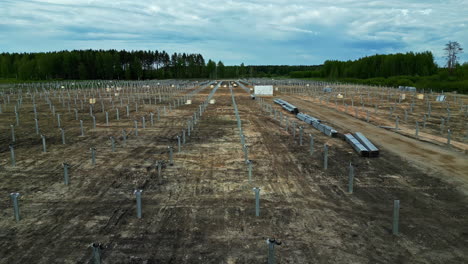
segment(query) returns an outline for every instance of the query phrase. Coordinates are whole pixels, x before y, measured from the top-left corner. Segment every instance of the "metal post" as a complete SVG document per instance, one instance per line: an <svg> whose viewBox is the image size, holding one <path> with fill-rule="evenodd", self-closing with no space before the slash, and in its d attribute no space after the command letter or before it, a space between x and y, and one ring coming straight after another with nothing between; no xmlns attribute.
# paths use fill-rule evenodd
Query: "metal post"
<svg viewBox="0 0 468 264"><path fill-rule="evenodd" d="M182 130L182 143L185 144L186 142L186 135L184 134L186 134L185 130Z"/></svg>
<svg viewBox="0 0 468 264"><path fill-rule="evenodd" d="M126 109L126 116L129 117L130 109L129 111L129 107L127 104Z"/></svg>
<svg viewBox="0 0 468 264"><path fill-rule="evenodd" d="M115 152L115 140L113 136L111 136L110 139L112 148L112 152Z"/></svg>
<svg viewBox="0 0 468 264"><path fill-rule="evenodd" d="M447 138L447 145L450 146L451 144L451 137L452 133L450 129L448 129Z"/></svg>
<svg viewBox="0 0 468 264"><path fill-rule="evenodd" d="M137 213L137 218L142 218L142 210L141 199L141 195L143 191L144 190L135 190L134 193L136 197Z"/></svg>
<svg viewBox="0 0 468 264"><path fill-rule="evenodd" d="M39 135L39 130L38 119L37 118L33 119L35 120L35 130L37 135Z"/></svg>
<svg viewBox="0 0 468 264"><path fill-rule="evenodd" d="M267 239L268 249L268 264L275 264L275 255L274 246L276 245L280 245L283 243L278 241L277 241L274 239Z"/></svg>
<svg viewBox="0 0 468 264"><path fill-rule="evenodd" d="M62 139L62 144L65 145L66 144L65 137L65 130L62 128L60 128L61 135Z"/></svg>
<svg viewBox="0 0 468 264"><path fill-rule="evenodd" d="M393 235L398 235L399 231L399 216L400 204L400 200L394 200L393 218L393 227L392 231Z"/></svg>
<svg viewBox="0 0 468 264"><path fill-rule="evenodd" d="M326 144L324 144L324 169L327 169L328 167L328 145Z"/></svg>
<svg viewBox="0 0 468 264"><path fill-rule="evenodd" d="M419 125L418 121L416 121L416 125L415 136L418 137L420 136L418 135L419 133Z"/></svg>
<svg viewBox="0 0 468 264"><path fill-rule="evenodd" d="M299 137L299 141L301 147L303 144L303 126L300 126Z"/></svg>
<svg viewBox="0 0 468 264"><path fill-rule="evenodd" d="M11 132L12 142L15 142L16 140L15 136L15 132L14 125L10 125L11 127Z"/></svg>
<svg viewBox="0 0 468 264"><path fill-rule="evenodd" d="M64 183L65 185L69 185L69 179L68 170L70 166L69 164L65 163L63 163L64 171Z"/></svg>
<svg viewBox="0 0 468 264"><path fill-rule="evenodd" d="M292 124L293 132L293 139L295 139L296 133L296 122L293 121L293 126Z"/></svg>
<svg viewBox="0 0 468 264"><path fill-rule="evenodd" d="M117 107L116 109L116 120L119 121L120 119L119 109Z"/></svg>
<svg viewBox="0 0 468 264"><path fill-rule="evenodd" d="M100 264L101 262L101 244L99 243L93 243L92 246L92 254L93 264Z"/></svg>
<svg viewBox="0 0 468 264"><path fill-rule="evenodd" d="M138 122L139 121L135 120L134 121L135 133L134 131L135 136L138 136Z"/></svg>
<svg viewBox="0 0 468 264"><path fill-rule="evenodd" d="M248 178L250 184L252 181L252 171L253 163L250 159L248 162Z"/></svg>
<svg viewBox="0 0 468 264"><path fill-rule="evenodd" d="M57 120L58 126L60 129L61 125L61 121L60 114L57 114Z"/></svg>
<svg viewBox="0 0 468 264"><path fill-rule="evenodd" d="M159 160L157 165L158 173L158 179L160 186L162 183L162 162L160 161Z"/></svg>
<svg viewBox="0 0 468 264"><path fill-rule="evenodd" d="M90 148L92 159L92 165L96 165L96 158L95 156L96 148L92 147L93 148Z"/></svg>
<svg viewBox="0 0 468 264"><path fill-rule="evenodd" d="M151 112L150 114L150 118L151 126L154 126L154 113Z"/></svg>
<svg viewBox="0 0 468 264"><path fill-rule="evenodd" d="M18 222L20 219L20 214L19 207L18 198L20 195L21 194L17 192L15 193L10 193L10 196L13 202L14 212L15 220Z"/></svg>
<svg viewBox="0 0 468 264"><path fill-rule="evenodd" d="M181 139L179 135L177 136L178 144L178 151L180 154L181 150Z"/></svg>
<svg viewBox="0 0 468 264"><path fill-rule="evenodd" d="M11 155L11 163L14 168L16 165L15 156L14 147L11 143L9 146Z"/></svg>
<svg viewBox="0 0 468 264"><path fill-rule="evenodd" d="M426 122L427 116L428 115L424 114L423 121L423 129L427 128L426 127Z"/></svg>
<svg viewBox="0 0 468 264"><path fill-rule="evenodd" d="M169 154L169 165L173 166L172 165L174 164L173 159L173 148L170 146L168 146Z"/></svg>
<svg viewBox="0 0 468 264"><path fill-rule="evenodd" d="M94 116L92 116L93 122L93 129L96 129L96 117Z"/></svg>
<svg viewBox="0 0 468 264"><path fill-rule="evenodd" d="M19 112L15 112L16 120L16 125L19 126Z"/></svg>
<svg viewBox="0 0 468 264"><path fill-rule="evenodd" d="M248 163L248 147L247 145L243 145L244 155L245 163Z"/></svg>
<svg viewBox="0 0 468 264"><path fill-rule="evenodd" d="M75 107L74 109L75 113L75 120L76 120L80 119L78 117L78 111Z"/></svg>
<svg viewBox="0 0 468 264"><path fill-rule="evenodd" d="M257 187L253 188L253 189L255 193L255 215L258 217L260 213L260 200L259 202L260 194L260 188Z"/></svg>
<svg viewBox="0 0 468 264"><path fill-rule="evenodd" d="M127 135L125 129L122 129L123 144L126 145Z"/></svg>
<svg viewBox="0 0 468 264"><path fill-rule="evenodd" d="M84 133L83 120L80 120L80 126L81 136L85 136Z"/></svg>
<svg viewBox="0 0 468 264"><path fill-rule="evenodd" d="M349 176L348 187L348 191L351 195L353 193L353 189L354 173L354 168L350 162L349 167Z"/></svg>
<svg viewBox="0 0 468 264"><path fill-rule="evenodd" d="M43 151L44 153L47 152L46 143L46 139L44 135L41 135L43 147Z"/></svg>

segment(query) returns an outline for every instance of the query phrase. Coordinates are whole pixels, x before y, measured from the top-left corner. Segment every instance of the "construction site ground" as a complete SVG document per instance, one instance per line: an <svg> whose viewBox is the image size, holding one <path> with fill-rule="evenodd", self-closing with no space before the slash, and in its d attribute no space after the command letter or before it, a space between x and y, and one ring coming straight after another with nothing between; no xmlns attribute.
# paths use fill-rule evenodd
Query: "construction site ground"
<svg viewBox="0 0 468 264"><path fill-rule="evenodd" d="M133 135L133 119L153 110L153 105L143 106L129 118L113 121L106 127L101 112L96 130L88 122L85 136L81 137L73 115L64 110L63 123L67 130L67 144L63 146L56 124L52 121L42 125L48 136L48 153L43 153L40 139L34 132L34 121L26 117L17 132L16 167L11 167L9 150L11 118L0 114L0 127L5 133L0 134L0 210L0 263L91 263L91 243L102 243L102 263L267 263L267 238L275 238L283 242L275 250L278 263L468 263L468 161L463 153L386 130L318 104L310 98L294 95L282 95L283 99L295 104L304 112L319 117L340 131L361 131L381 149L379 158L366 158L358 156L348 143L336 138L331 138L304 123L305 135L312 134L315 140L315 153L309 154L309 139L305 137L303 147L288 131L241 88L233 88L249 153L249 159L253 161L253 180L249 181L229 87L220 87L214 95L215 104L210 104L179 154L177 150L177 137L186 126L190 117L212 90L208 87L192 98L192 104L178 107L152 126L140 127L137 136ZM400 200L400 235L392 235L393 200ZM20 203L21 221L14 221L10 192L21 192ZM135 189L142 189L142 219L136 218ZM348 194L348 163L355 167L354 194ZM255 216L254 186L260 188L260 217ZM63 184L63 162L70 162L70 185ZM323 146L326 142L330 146L328 169L323 169ZM167 146L174 146L174 166L168 164ZM161 182L155 166L156 161L165 161ZM91 164L89 147L97 147L96 165ZM117 152L111 152L110 135L117 139ZM124 146L120 135L124 127L130 136ZM284 110L290 120L302 122ZM44 114L49 106L43 105Z"/></svg>

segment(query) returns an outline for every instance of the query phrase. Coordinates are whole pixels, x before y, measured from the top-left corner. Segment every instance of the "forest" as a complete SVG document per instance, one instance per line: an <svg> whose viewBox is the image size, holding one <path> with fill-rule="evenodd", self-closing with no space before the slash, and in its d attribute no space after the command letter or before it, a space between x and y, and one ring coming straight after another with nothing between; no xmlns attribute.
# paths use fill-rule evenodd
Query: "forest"
<svg viewBox="0 0 468 264"><path fill-rule="evenodd" d="M434 58L432 53L428 51L427 52L417 53L412 52L383 55L375 55L361 58L357 60L347 61L327 60L323 65L312 71L295 71L290 73L288 77L295 78L305 78L354 83L395 87L400 86L414 86L420 89L430 89L436 91L456 91L462 93L468 93L468 63L457 64L451 69L440 67L434 62Z"/></svg>
<svg viewBox="0 0 468 264"><path fill-rule="evenodd" d="M86 50L65 51L40 53L0 53L0 79L27 81L25 80L51 80L70 79L74 80L95 79L124 79L128 80L186 78L227 78L287 76L292 71L309 71L316 70L318 66L289 66L285 65L279 66L274 65L260 66L246 66L242 63L238 66L225 66L221 60L217 63L211 60L205 61L204 57L200 54L175 53L171 55L164 51Z"/></svg>
<svg viewBox="0 0 468 264"><path fill-rule="evenodd" d="M72 51L65 51L41 53L4 53L0 54L0 78L26 80L76 79L123 79L132 80L145 79L186 78L201 78L206 77L206 73L205 60L201 54L195 54L175 53L170 55L164 51L143 51L89 50L74 50Z"/></svg>

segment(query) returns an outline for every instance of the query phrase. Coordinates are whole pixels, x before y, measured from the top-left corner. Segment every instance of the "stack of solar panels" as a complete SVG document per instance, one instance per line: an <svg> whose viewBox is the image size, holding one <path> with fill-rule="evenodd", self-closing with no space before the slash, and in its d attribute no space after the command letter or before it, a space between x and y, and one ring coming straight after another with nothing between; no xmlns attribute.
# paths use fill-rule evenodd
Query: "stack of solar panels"
<svg viewBox="0 0 468 264"><path fill-rule="evenodd" d="M299 112L298 108L295 106L281 99L275 99L274 102L280 105L286 110L294 114L298 114Z"/></svg>
<svg viewBox="0 0 468 264"><path fill-rule="evenodd" d="M313 125L314 122L316 122L320 123L321 121L318 119L314 117L308 115L301 112L296 115L297 118L311 125Z"/></svg>
<svg viewBox="0 0 468 264"><path fill-rule="evenodd" d="M374 157L378 157L379 155L379 149L375 147L375 145L370 142L362 133L358 132L357 131L354 135L350 134L346 134L344 135L347 142L352 146L354 150L360 154L362 156Z"/></svg>
<svg viewBox="0 0 468 264"><path fill-rule="evenodd" d="M336 137L338 132L336 130L329 126L325 125L324 124L315 122L313 125L314 127L315 128L328 136L332 137Z"/></svg>
<svg viewBox="0 0 468 264"><path fill-rule="evenodd" d="M311 125L315 128L328 136L332 137L336 137L338 132L334 129L331 127L321 123L321 120L318 119L309 115L303 113L299 113L295 116L299 119Z"/></svg>

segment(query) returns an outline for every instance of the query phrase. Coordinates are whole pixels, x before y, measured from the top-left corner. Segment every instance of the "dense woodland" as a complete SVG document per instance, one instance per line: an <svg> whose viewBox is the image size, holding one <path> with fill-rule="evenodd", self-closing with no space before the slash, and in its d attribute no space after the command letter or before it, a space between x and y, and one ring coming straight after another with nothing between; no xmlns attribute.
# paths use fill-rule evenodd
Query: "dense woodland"
<svg viewBox="0 0 468 264"><path fill-rule="evenodd" d="M308 71L315 70L317 66L246 66L242 64L238 66L225 66L222 61L216 62L209 60L207 63L201 54L175 53L171 55L164 51L86 50L67 51L40 53L0 53L0 78L6 79L23 80L90 79L125 79L130 80L151 79L186 78L224 78L257 77L286 76L292 71Z"/></svg>
<svg viewBox="0 0 468 264"><path fill-rule="evenodd" d="M429 89L437 91L455 91L463 93L468 93L468 64L457 64L454 69L440 68L435 64L433 56L431 52L416 53L411 52L404 54L375 55L352 61L325 61L324 65L312 71L294 71L288 75L293 78L307 78L336 81L374 85L378 85L395 87L400 85L407 86L414 86L420 89Z"/></svg>
<svg viewBox="0 0 468 264"><path fill-rule="evenodd" d="M23 80L75 79L129 79L198 78L205 77L205 62L203 56L199 54L187 54L175 53L171 55L163 51L147 51L85 50L76 50L72 51L67 51L40 53L4 53L0 54L0 78L13 78Z"/></svg>

